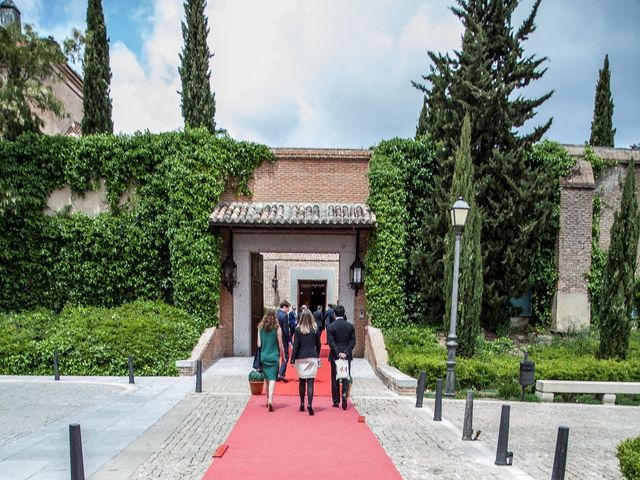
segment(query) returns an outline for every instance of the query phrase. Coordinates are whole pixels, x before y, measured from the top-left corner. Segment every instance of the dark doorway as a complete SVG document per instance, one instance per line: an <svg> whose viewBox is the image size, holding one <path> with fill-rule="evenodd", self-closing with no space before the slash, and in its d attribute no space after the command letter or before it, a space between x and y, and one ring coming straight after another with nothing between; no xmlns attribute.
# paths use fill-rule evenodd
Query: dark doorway
<svg viewBox="0 0 640 480"><path fill-rule="evenodd" d="M257 348L257 326L262 318L264 309L263 286L263 256L259 253L251 253L250 263L251 261L251 353L254 354Z"/></svg>
<svg viewBox="0 0 640 480"><path fill-rule="evenodd" d="M306 304L312 312L316 310L318 305L321 305L324 310L326 308L327 284L327 280L298 280L298 311L303 304Z"/></svg>

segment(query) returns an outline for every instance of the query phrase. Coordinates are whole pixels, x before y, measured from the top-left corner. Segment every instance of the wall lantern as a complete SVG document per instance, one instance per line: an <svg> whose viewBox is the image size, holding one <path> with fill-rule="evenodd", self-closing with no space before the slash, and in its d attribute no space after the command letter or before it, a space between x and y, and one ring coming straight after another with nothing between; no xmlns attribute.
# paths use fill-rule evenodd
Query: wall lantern
<svg viewBox="0 0 640 480"><path fill-rule="evenodd" d="M222 266L222 281L231 294L233 294L233 289L238 285L237 278L237 266L233 259L233 234L231 230L229 240L229 252L227 257Z"/></svg>
<svg viewBox="0 0 640 480"><path fill-rule="evenodd" d="M355 292L355 296L357 296L359 290L363 288L364 284L365 266L359 257L359 230L356 230L356 256L355 261L351 264L349 274L350 281L349 285Z"/></svg>
<svg viewBox="0 0 640 480"><path fill-rule="evenodd" d="M275 265L274 274L274 276L271 281L272 288L273 288L275 292L278 288L277 268L277 265Z"/></svg>
<svg viewBox="0 0 640 480"><path fill-rule="evenodd" d="M4 0L0 5L0 27L7 27L13 23L17 23L20 27L21 23L21 16L20 12L13 2L12 0Z"/></svg>

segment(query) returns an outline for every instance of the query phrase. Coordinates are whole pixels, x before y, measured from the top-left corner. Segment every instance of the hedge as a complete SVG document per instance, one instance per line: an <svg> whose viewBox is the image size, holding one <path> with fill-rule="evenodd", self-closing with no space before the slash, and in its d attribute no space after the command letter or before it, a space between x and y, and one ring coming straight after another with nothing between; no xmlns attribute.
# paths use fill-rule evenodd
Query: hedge
<svg viewBox="0 0 640 480"><path fill-rule="evenodd" d="M625 479L630 480L640 480L640 437L629 439L622 442L618 445L617 452L617 458L619 459L620 469Z"/></svg>

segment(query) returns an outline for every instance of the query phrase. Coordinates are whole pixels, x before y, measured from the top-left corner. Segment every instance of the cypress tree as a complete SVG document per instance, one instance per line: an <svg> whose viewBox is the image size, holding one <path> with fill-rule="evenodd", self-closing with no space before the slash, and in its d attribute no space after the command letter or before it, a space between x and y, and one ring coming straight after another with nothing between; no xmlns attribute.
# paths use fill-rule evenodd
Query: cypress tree
<svg viewBox="0 0 640 480"><path fill-rule="evenodd" d="M212 133L215 133L215 96L210 87L210 79L209 60L212 56L207 45L207 39L209 32L207 24L208 20L204 13L206 6L206 0L188 0L184 5L186 17L186 23L182 21L182 31L184 46L180 55L181 65L178 70L180 74L182 83L181 100L181 106L185 127L190 128L205 127Z"/></svg>
<svg viewBox="0 0 640 480"><path fill-rule="evenodd" d="M608 55L605 55L603 68L599 72L599 77L596 88L593 119L591 125L591 133L589 145L596 146L614 147L614 138L616 130L613 127L612 118L614 106L611 94L610 85L610 75Z"/></svg>
<svg viewBox="0 0 640 480"><path fill-rule="evenodd" d="M451 206L460 196L469 204L470 208L461 241L460 256L460 269L457 325L458 347L458 355L470 357L475 354L476 338L480 332L480 321L483 285L482 260L480 239L482 216L475 200L476 194L474 183L474 169L471 157L471 126L468 114L464 120L459 146L456 152L453 179L449 197ZM445 240L445 254L444 263L445 275L444 279L445 324L448 328L450 317L455 235L450 227Z"/></svg>
<svg viewBox="0 0 640 480"><path fill-rule="evenodd" d="M101 0L89 0L86 19L87 25L85 50L83 62L84 79L83 92L83 116L81 127L83 134L104 133L113 133L112 110L112 102L110 96L110 87L111 73L109 59L109 45Z"/></svg>
<svg viewBox="0 0 640 480"><path fill-rule="evenodd" d="M523 44L536 29L534 21L541 0L535 2L529 14L516 30L510 24L519 0L458 0L452 11L465 26L461 50L451 56L429 52L431 64L429 73L423 77L430 86L413 82L414 86L424 92L427 98L427 127L432 139L444 142L445 152L442 161L446 164L456 148L465 113L471 116L471 152L478 194L477 201L484 214L482 224L483 254L485 267L482 316L488 327L494 328L507 322L510 315L509 299L526 291L532 283L530 260L539 249L539 232L545 228L546 211L554 210L547 200L549 188L542 182L549 176L527 160L526 152L550 127L551 119L524 135L519 132L524 123L534 117L536 109L551 96L553 91L533 99L526 99L520 91L533 81L542 77L545 71L539 67L546 59L524 54ZM453 169L449 166L443 168L443 192L448 192ZM441 209L448 209L449 196L441 198ZM441 272L432 272L436 278L442 278ZM441 248L435 241L432 248ZM433 236L445 235L444 230Z"/></svg>
<svg viewBox="0 0 640 480"><path fill-rule="evenodd" d="M427 100L425 96L419 118L416 130L416 138L425 135L427 132L427 125L428 111Z"/></svg>
<svg viewBox="0 0 640 480"><path fill-rule="evenodd" d="M624 359L627 353L631 328L631 313L634 303L635 280L634 279L637 257L638 239L640 231L640 221L638 217L638 208L635 190L635 166L632 161L628 167L624 186L620 209L614 215L614 220L611 230L611 239L605 269L603 273L599 318L600 340L598 357Z"/></svg>

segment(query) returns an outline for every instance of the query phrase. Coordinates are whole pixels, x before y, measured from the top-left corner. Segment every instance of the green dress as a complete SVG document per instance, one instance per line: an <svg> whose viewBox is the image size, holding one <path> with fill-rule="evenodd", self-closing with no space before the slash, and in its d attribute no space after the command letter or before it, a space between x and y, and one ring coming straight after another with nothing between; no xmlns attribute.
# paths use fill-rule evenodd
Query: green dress
<svg viewBox="0 0 640 480"><path fill-rule="evenodd" d="M261 346L261 351L260 360L265 379L270 380L276 380L277 376L280 356L277 335L277 329L266 332L261 329L259 331Z"/></svg>

